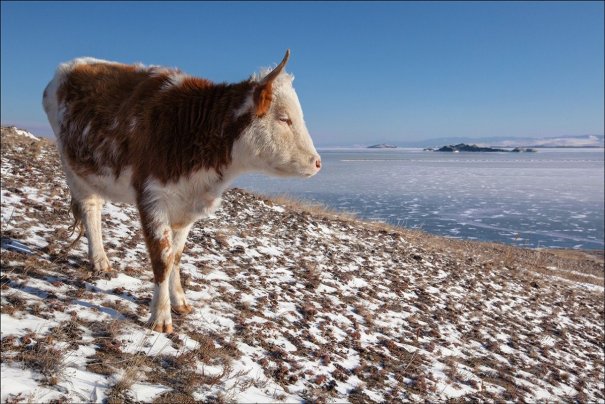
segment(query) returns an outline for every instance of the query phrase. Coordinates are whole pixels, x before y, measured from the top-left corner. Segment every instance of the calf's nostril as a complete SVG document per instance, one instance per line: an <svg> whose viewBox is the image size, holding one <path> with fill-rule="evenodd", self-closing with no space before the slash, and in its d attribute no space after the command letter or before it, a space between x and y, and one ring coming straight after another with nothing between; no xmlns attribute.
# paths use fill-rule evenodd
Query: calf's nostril
<svg viewBox="0 0 605 404"><path fill-rule="evenodd" d="M321 168L321 161L322 160L318 159L315 162L316 169L317 167L318 169Z"/></svg>

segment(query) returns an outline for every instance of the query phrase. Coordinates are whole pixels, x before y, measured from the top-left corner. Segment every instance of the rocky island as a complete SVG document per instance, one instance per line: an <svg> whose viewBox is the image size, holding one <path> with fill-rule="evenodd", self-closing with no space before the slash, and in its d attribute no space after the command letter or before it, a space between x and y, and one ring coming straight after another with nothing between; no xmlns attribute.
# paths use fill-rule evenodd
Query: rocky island
<svg viewBox="0 0 605 404"><path fill-rule="evenodd" d="M384 144L375 144L377 145L368 146L368 148L377 149L383 149L387 148L389 149L396 148L398 147L394 145Z"/></svg>
<svg viewBox="0 0 605 404"><path fill-rule="evenodd" d="M450 145L444 146L438 149L433 149L429 148L423 150L427 151L450 152L536 152L536 150L528 148L521 148L517 147L512 150L500 149L499 148L485 147L478 146L474 144L473 145L469 145L462 143L455 145Z"/></svg>

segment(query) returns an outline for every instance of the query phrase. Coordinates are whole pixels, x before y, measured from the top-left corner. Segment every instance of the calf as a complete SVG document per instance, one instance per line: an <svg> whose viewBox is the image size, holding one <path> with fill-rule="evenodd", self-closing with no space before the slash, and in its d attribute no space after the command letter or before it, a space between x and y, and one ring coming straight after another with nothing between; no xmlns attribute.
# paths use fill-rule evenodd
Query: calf
<svg viewBox="0 0 605 404"><path fill-rule="evenodd" d="M102 243L101 212L104 200L136 204L154 274L154 291L149 322L155 331L173 332L171 310L180 315L191 312L180 281L179 263L187 236L194 222L213 212L219 205L221 194L237 175L250 171L260 171L274 175L310 177L319 171L321 162L305 125L300 103L292 85L293 77L284 71L290 50L275 69L234 84L215 84L207 80L190 76L178 70L154 66L128 65L83 57L60 65L44 92L43 105L55 134L72 199L72 211L77 223L83 224L88 241L89 259L94 270L112 271Z"/></svg>

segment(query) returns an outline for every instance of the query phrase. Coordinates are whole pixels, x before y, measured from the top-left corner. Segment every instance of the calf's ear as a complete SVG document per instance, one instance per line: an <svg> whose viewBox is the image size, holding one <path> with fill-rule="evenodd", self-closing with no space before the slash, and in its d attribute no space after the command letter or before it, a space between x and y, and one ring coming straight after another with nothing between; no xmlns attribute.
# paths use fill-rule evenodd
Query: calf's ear
<svg viewBox="0 0 605 404"><path fill-rule="evenodd" d="M288 61L290 54L290 50L288 49L280 64L268 74L263 79L257 86L254 92L254 101L256 116L261 117L267 113L271 104L272 98L272 85L277 76L281 73Z"/></svg>

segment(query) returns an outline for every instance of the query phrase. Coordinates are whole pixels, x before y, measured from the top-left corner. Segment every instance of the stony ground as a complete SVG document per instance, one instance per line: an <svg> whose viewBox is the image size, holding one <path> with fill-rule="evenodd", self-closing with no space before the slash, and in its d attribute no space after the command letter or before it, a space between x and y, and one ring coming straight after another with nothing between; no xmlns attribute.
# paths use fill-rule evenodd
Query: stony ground
<svg viewBox="0 0 605 404"><path fill-rule="evenodd" d="M131 207L107 203L104 213L104 243L118 275L111 278L88 270L85 238L69 250L69 196L54 144L12 128L2 128L2 242L18 240L31 250L31 254L2 249L1 352L1 402L191 402L202 401L269 402L353 402L442 401L451 398L485 401L604 402L604 359L603 252L521 249L503 245L451 240L359 220L291 201L266 199L240 190L230 190L215 217L197 224L191 232L182 263L186 295L196 311L175 321L175 333L166 336L145 328L152 291L152 275L137 221L137 212Z"/></svg>

